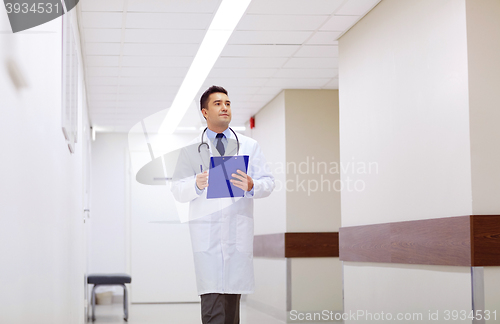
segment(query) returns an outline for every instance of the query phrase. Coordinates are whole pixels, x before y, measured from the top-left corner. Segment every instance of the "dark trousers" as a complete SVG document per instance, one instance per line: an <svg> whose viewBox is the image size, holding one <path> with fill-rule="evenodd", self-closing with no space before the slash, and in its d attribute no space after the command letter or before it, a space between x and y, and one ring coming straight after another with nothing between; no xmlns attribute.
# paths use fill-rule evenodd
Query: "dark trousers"
<svg viewBox="0 0 500 324"><path fill-rule="evenodd" d="M225 294L212 293L201 295L201 304L202 324L239 324L239 311L241 294Z"/></svg>

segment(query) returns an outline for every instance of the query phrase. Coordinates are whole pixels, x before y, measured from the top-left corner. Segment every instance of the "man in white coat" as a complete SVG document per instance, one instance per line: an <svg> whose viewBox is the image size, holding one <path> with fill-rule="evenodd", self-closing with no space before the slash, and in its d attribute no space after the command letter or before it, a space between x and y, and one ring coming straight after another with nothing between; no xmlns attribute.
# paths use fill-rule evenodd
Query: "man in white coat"
<svg viewBox="0 0 500 324"><path fill-rule="evenodd" d="M253 199L268 197L274 188L274 179L267 166L262 152L257 142L251 138L233 132L229 127L231 119L231 107L227 92L223 87L213 86L205 91L200 100L201 111L207 122L207 128L200 138L195 139L190 146L181 151L172 185L172 192L176 200L183 202L189 202L190 228L197 282L198 293L201 297L202 324L239 324L240 295L254 293L253 256ZM244 196L239 198L227 198L207 199L208 175L207 169L210 156L231 156L234 155L249 155L249 160L247 173L239 169L237 174L232 174L231 183L244 191Z"/></svg>

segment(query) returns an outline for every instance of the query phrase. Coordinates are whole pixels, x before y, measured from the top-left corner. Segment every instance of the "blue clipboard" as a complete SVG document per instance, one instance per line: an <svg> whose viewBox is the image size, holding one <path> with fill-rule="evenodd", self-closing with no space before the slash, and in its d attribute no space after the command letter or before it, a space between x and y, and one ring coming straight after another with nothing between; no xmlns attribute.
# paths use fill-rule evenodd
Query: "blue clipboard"
<svg viewBox="0 0 500 324"><path fill-rule="evenodd" d="M230 181L232 178L231 174L236 173L237 170L241 170L247 173L249 157L248 155L236 155L238 156L233 156L211 157L210 164L210 168L208 180L209 184L207 194L207 199L219 198L240 197L244 197L244 190L241 189L233 185Z"/></svg>

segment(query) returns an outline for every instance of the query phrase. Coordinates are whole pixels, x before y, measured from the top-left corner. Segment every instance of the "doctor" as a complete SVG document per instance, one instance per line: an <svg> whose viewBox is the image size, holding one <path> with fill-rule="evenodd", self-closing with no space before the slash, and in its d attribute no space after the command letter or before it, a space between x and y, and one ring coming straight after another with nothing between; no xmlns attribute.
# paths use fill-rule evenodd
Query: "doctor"
<svg viewBox="0 0 500 324"><path fill-rule="evenodd" d="M201 298L202 324L239 324L240 295L254 293L253 256L253 199L268 197L274 188L274 178L268 169L262 152L257 142L253 139L240 134L236 135L228 128L231 121L231 105L226 89L214 85L203 93L200 100L201 111L207 122L207 128L201 139L204 144L200 144L199 136L191 144L191 150L187 148L181 152L177 165L176 175L172 184L172 193L179 202L189 202L190 230L193 251L198 292ZM236 155L249 155L248 173L238 170L238 174L232 174L231 183L244 190L244 197L232 198L207 199L208 175L207 169L209 156L227 156Z"/></svg>

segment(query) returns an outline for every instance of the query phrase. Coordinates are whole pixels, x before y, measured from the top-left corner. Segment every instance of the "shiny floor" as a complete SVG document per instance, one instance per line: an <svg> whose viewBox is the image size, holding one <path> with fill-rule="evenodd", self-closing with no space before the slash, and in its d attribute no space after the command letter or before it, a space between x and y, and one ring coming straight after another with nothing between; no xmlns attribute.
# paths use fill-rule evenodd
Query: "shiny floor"
<svg viewBox="0 0 500 324"><path fill-rule="evenodd" d="M187 303L185 304L134 304L130 305L128 323L133 324L201 324L200 313L200 303ZM101 323L115 324L122 323L127 323L123 319L123 309L121 304L116 304L109 305L96 305L96 324ZM284 322L279 320L246 306L242 303L240 316L241 320L240 324L249 324L253 323L266 324L284 324Z"/></svg>
<svg viewBox="0 0 500 324"><path fill-rule="evenodd" d="M201 324L200 313L200 303L187 303L185 304L134 304L130 305L128 323L133 324ZM111 305L96 305L96 319L95 323L119 324L126 323L123 319L123 309L121 304L115 303ZM239 324L285 324L285 322L274 318L266 314L249 307L242 303L240 316L241 320ZM313 324L318 322L307 322L307 324ZM296 324L302 324L298 322L292 322ZM331 322L320 322L326 324Z"/></svg>

